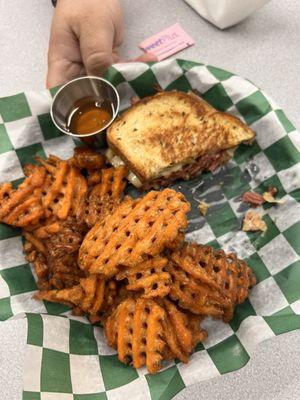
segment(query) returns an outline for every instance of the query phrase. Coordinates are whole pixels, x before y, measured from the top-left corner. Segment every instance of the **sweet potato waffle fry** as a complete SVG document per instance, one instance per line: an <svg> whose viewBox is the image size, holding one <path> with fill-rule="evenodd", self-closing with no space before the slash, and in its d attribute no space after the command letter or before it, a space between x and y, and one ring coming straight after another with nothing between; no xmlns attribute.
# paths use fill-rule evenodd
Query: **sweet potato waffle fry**
<svg viewBox="0 0 300 400"><path fill-rule="evenodd" d="M89 169L87 178L88 186L91 187L101 182L102 172L101 170L90 170Z"/></svg>
<svg viewBox="0 0 300 400"><path fill-rule="evenodd" d="M35 299L39 300L43 300L52 302L56 302L68 305L69 306L75 306L80 303L83 297L83 291L80 285L76 285L72 287L59 290L53 289L55 290L48 290L40 291L34 295Z"/></svg>
<svg viewBox="0 0 300 400"><path fill-rule="evenodd" d="M81 148L82 150L75 152L74 156L72 159L72 164L82 169L86 169L88 173L87 178L88 185L92 186L102 182L102 194L106 194L110 191L112 191L119 197L121 193L124 189L126 185L124 178L128 175L128 169L124 166L115 167L109 168L104 169L105 163L105 158L103 155L95 153L89 154L90 150L86 152L85 148Z"/></svg>
<svg viewBox="0 0 300 400"><path fill-rule="evenodd" d="M206 331L202 330L200 326L200 322L202 318L191 314L181 312L171 301L165 298L162 303L166 311L166 319L163 323L165 330L166 341L174 357L175 357L186 363L188 362L188 356L192 351L197 343L203 341L207 336Z"/></svg>
<svg viewBox="0 0 300 400"><path fill-rule="evenodd" d="M187 225L186 213L189 211L190 207L185 198L182 194L170 189L166 189L161 192L152 191L147 194L141 199L134 201L127 200L120 205L110 217L94 226L85 237L79 252L79 263L82 269L88 270L91 273L96 273L101 274L106 277L113 277L118 273L120 264L128 267L133 266L142 261L145 255L153 256L158 255L165 247L169 247L176 239L181 232Z"/></svg>
<svg viewBox="0 0 300 400"><path fill-rule="evenodd" d="M256 282L255 276L247 264L231 254L206 246L184 243L184 232L187 226L187 212L191 209L183 194L170 189L149 192L143 197L135 200L127 196L123 197L128 172L125 167L107 168L104 156L86 147L75 150L73 158L64 160L52 155L45 160L36 156L39 165L28 164L24 167L25 181L14 190L9 182L0 185L0 221L23 228L24 250L27 260L32 263L37 278L38 292L35 299L66 304L72 308L75 315L86 315L92 323L103 322L108 343L117 349L119 360L138 368L145 365L150 373L155 373L161 369L164 360L176 358L186 363L196 344L205 340L207 335L200 325L201 320L208 315L228 321L232 318L235 305L245 301L250 289Z"/></svg>
<svg viewBox="0 0 300 400"><path fill-rule="evenodd" d="M105 332L109 345L118 349L118 358L123 362L127 364L132 363L135 368L139 368L144 365L146 365L150 373L154 373L161 369L163 360L170 357L176 357L184 362L188 362L188 356L197 342L204 340L206 336L206 332L201 329L199 322L197 330L195 330L195 325L189 326L188 316L184 314L173 304L169 301L165 300L160 303L151 299L140 298L136 299L130 298L123 301L105 321Z"/></svg>
<svg viewBox="0 0 300 400"><path fill-rule="evenodd" d="M120 272L117 274L116 279L119 280L128 279L127 289L133 291L139 291L143 290L143 297L147 298L158 297L164 297L170 292L171 277L165 268L168 262L167 258L159 256L156 256L140 263L133 267Z"/></svg>
<svg viewBox="0 0 300 400"><path fill-rule="evenodd" d="M126 186L126 181L125 179L128 174L128 169L124 166L120 166L116 168L113 167L101 170L101 180L98 186L98 196L106 195L110 195L114 199L119 199Z"/></svg>
<svg viewBox="0 0 300 400"><path fill-rule="evenodd" d="M122 199L113 199L108 195L102 195L100 198L97 193L98 189L97 185L96 185L89 196L87 202L86 208L84 212L84 220L89 228L93 227L96 223L102 221L109 215L113 213L120 203Z"/></svg>
<svg viewBox="0 0 300 400"><path fill-rule="evenodd" d="M37 223L44 215L44 209L41 202L41 193L43 189L46 172L45 168L36 166L33 166L30 172L23 182L19 186L17 189L13 189L11 183L5 183L0 186L0 221L13 226L22 227Z"/></svg>
<svg viewBox="0 0 300 400"><path fill-rule="evenodd" d="M80 308L84 312L92 315L97 313L100 309L104 299L104 295L105 281L100 279L94 275L88 276L90 277L80 279L80 283L72 287L59 290L55 290L41 291L35 296L37 299L68 304Z"/></svg>
<svg viewBox="0 0 300 400"><path fill-rule="evenodd" d="M128 173L127 169L123 166L115 168L103 169L100 172L100 181L92 188L87 200L86 208L84 212L84 219L87 225L90 227L94 226L96 222L106 217L107 215L112 213L119 204L121 200L123 192L126 186L126 182L125 178Z"/></svg>
<svg viewBox="0 0 300 400"><path fill-rule="evenodd" d="M76 217L69 217L63 221L51 218L45 221L45 225L39 224L30 231L24 231L23 234L26 240L24 247L27 260L32 263L38 278L38 287L42 289L60 289L72 286L78 283L80 278L84 276L84 272L79 269L77 262L78 251L86 231L85 225L77 221Z"/></svg>
<svg viewBox="0 0 300 400"><path fill-rule="evenodd" d="M86 278L81 278L78 284L71 287L58 290L57 289L47 290L40 290L35 296L36 299L65 304L74 308L76 315L82 315L86 314L93 323L101 321L104 314L111 311L112 307L116 307L119 302L121 302L123 295L120 291L115 282L110 280L106 281L98 276L96 275L91 275Z"/></svg>
<svg viewBox="0 0 300 400"><path fill-rule="evenodd" d="M75 218L70 216L65 221L59 221L59 230L52 234L44 241L48 249L49 255L54 258L60 257L66 254L73 254L78 252L84 236L86 234L87 230L86 226Z"/></svg>
<svg viewBox="0 0 300 400"><path fill-rule="evenodd" d="M210 315L216 317L222 317L224 313L224 309L231 307L231 303L221 294L217 291L204 284L200 281L195 280L192 276L189 276L186 272L176 265L170 264L167 269L172 278L172 282L170 292L170 298L178 302L181 307L199 315Z"/></svg>
<svg viewBox="0 0 300 400"><path fill-rule="evenodd" d="M24 252L27 254L26 259L31 262L37 276L37 285L40 290L61 289L71 287L77 284L84 275L83 271L79 269L77 262L77 253L66 255L60 258L53 258L43 254L35 249L31 242L27 241L24 245Z"/></svg>
<svg viewBox="0 0 300 400"><path fill-rule="evenodd" d="M170 292L170 298L178 301L181 306L197 314L204 314L218 316L222 316L225 321L231 320L234 306L241 303L247 298L250 288L256 283L256 279L252 271L244 261L237 259L236 255L232 253L226 255L223 250L216 250L209 246L205 246L194 244L186 244L183 248L171 254L170 257L171 262L166 269L170 272L173 281Z"/></svg>
<svg viewBox="0 0 300 400"><path fill-rule="evenodd" d="M70 163L74 166L79 169L85 169L89 171L98 171L100 170L104 167L106 160L104 155L98 153L92 149L88 147L84 146L85 147L78 147L74 149L74 154L72 158L70 159Z"/></svg>
<svg viewBox="0 0 300 400"><path fill-rule="evenodd" d="M72 213L78 217L82 211L86 194L88 189L86 179L81 175L79 170L66 161L58 161L56 166L54 166L48 162L41 159L42 158L36 158L40 163L45 166L51 175L47 180L46 187L44 187L42 201L43 207L47 210L49 215L51 214L55 215L60 219L65 219Z"/></svg>

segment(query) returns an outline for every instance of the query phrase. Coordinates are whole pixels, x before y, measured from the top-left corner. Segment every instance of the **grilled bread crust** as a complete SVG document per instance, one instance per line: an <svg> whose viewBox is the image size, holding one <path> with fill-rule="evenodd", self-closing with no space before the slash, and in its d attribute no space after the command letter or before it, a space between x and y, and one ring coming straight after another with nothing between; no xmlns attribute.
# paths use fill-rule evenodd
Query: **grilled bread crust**
<svg viewBox="0 0 300 400"><path fill-rule="evenodd" d="M239 119L227 113L218 111L202 99L191 92L187 93L175 91L157 93L156 95L142 99L122 114L108 129L107 138L110 148L121 158L131 171L135 173L142 182L147 182L161 176L167 175L169 171L173 171L203 155L235 147L241 143L252 141L256 134Z"/></svg>

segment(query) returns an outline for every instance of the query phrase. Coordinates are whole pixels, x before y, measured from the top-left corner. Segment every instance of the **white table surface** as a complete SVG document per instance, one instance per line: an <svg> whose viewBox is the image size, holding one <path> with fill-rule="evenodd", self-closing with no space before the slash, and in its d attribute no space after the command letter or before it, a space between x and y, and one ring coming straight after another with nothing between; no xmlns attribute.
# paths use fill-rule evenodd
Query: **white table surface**
<svg viewBox="0 0 300 400"><path fill-rule="evenodd" d="M140 41L178 21L196 41L196 45L180 53L179 57L197 60L230 70L253 81L277 101L296 125L300 127L300 103L299 99L300 85L300 2L293 0L274 0L250 18L239 25L224 31L219 30L200 18L183 0L122 0L125 12L126 28L126 39L121 51L124 56L133 57L139 53L137 46ZM300 400L300 330L273 339L258 346L249 363L241 370L190 387L176 396L176 400L192 399L219 400L258 399L271 400ZM30 89L39 89L44 87L46 68L47 45L50 23L53 10L49 0L0 0L0 97ZM23 319L1 323L0 328L0 400L21 400L22 374L26 336L26 324Z"/></svg>

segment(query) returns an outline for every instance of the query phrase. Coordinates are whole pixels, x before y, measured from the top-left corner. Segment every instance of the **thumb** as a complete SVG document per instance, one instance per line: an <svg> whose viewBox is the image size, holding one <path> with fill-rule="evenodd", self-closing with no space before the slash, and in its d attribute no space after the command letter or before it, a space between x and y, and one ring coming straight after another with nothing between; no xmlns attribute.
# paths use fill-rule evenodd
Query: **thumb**
<svg viewBox="0 0 300 400"><path fill-rule="evenodd" d="M87 74L99 76L103 75L108 66L113 63L113 57L112 53L113 45L113 37L114 31L113 27L103 25L99 26L98 24L97 28L89 26L85 26L85 28L81 30L81 33L79 39L82 58Z"/></svg>

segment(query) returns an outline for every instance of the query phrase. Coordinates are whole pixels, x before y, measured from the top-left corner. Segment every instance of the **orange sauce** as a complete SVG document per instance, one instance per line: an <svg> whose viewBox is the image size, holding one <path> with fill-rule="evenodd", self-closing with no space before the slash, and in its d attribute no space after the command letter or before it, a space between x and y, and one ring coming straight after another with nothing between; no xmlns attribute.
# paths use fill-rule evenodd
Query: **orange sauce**
<svg viewBox="0 0 300 400"><path fill-rule="evenodd" d="M108 124L112 117L112 108L111 103L107 101L99 102L94 99L89 98L85 98L80 100L75 103L68 116L67 129L72 133L81 135L90 134L101 130L104 126Z"/></svg>

